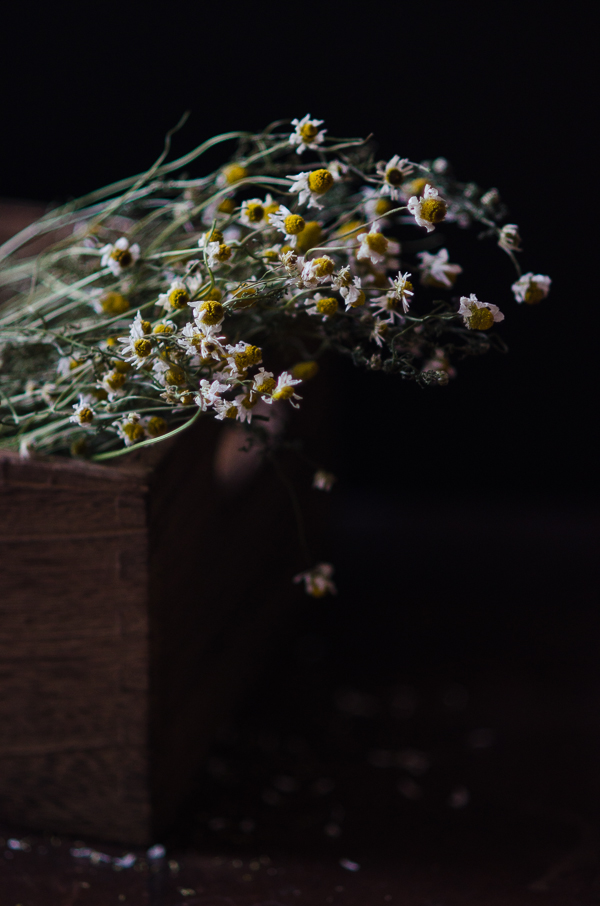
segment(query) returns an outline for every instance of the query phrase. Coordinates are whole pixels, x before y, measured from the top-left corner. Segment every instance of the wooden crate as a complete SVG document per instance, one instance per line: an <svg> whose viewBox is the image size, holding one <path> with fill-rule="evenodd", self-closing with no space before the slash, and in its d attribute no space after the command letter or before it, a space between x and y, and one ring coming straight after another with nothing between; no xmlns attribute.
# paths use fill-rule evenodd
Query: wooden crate
<svg viewBox="0 0 600 906"><path fill-rule="evenodd" d="M299 565L289 502L272 472L263 468L246 485L238 478L252 467L232 434L225 434L225 447L217 448L216 423L200 423L163 455L135 453L108 466L65 460L23 460L13 453L0 453L0 818L22 826L131 843L148 843L167 831L184 808L192 777L215 731L239 699L290 602L301 599L289 580Z"/></svg>

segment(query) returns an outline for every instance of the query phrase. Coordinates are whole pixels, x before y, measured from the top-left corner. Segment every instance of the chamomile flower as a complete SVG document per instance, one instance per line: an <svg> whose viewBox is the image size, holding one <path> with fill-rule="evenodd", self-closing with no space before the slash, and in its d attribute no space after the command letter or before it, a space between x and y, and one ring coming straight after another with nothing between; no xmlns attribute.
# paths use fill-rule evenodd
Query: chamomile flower
<svg viewBox="0 0 600 906"><path fill-rule="evenodd" d="M323 321L325 321L335 316L338 311L339 303L335 297L324 297L320 293L316 293L311 299L307 299L304 304L307 306L307 313L316 316L321 316Z"/></svg>
<svg viewBox="0 0 600 906"><path fill-rule="evenodd" d="M220 192L214 199L203 211L202 222L207 225L211 225L215 220L217 224L222 223L230 217L234 212L236 208L235 200L233 195Z"/></svg>
<svg viewBox="0 0 600 906"><path fill-rule="evenodd" d="M220 301L207 299L207 300L200 299L191 304L194 310L194 317L196 324L202 328L205 326L220 326L225 316L225 309L223 305Z"/></svg>
<svg viewBox="0 0 600 906"><path fill-rule="evenodd" d="M517 252L521 251L521 237L520 237L517 224L506 224L501 228L498 240L498 245L506 251L511 252Z"/></svg>
<svg viewBox="0 0 600 906"><path fill-rule="evenodd" d="M222 394L226 392L229 388L229 384L223 383L217 380L211 382L203 378L199 384L199 393L194 397L194 401L199 408L204 412L210 406L214 406L220 399Z"/></svg>
<svg viewBox="0 0 600 906"><path fill-rule="evenodd" d="M299 400L303 399L299 395L295 393L293 387L302 382L298 379L294 379L288 372L284 371L279 377L275 388L272 393L271 399L265 398L266 402L285 400L289 400L291 404L295 408L299 408L298 404L292 401L296 399Z"/></svg>
<svg viewBox="0 0 600 906"><path fill-rule="evenodd" d="M440 196L438 190L434 187L427 184L421 197L413 196L409 199L407 206L410 212L414 217L416 222L419 226L424 227L429 232L435 229L435 225L441 222L445 219L448 208L446 201Z"/></svg>
<svg viewBox="0 0 600 906"><path fill-rule="evenodd" d="M131 446L144 439L146 433L144 427L141 423L141 415L132 411L124 419L113 422L113 426L116 427L118 434L124 442L126 446Z"/></svg>
<svg viewBox="0 0 600 906"><path fill-rule="evenodd" d="M90 303L94 309L99 314L104 314L111 316L123 314L129 310L130 304L126 297L120 293L112 291L108 291L104 292L100 291L92 296Z"/></svg>
<svg viewBox="0 0 600 906"><path fill-rule="evenodd" d="M306 227L306 223L303 217L297 214L292 213L287 207L281 205L276 213L269 214L269 219L270 225L274 227L284 234L287 243L293 247L295 247L297 241L298 235L302 233Z"/></svg>
<svg viewBox="0 0 600 906"><path fill-rule="evenodd" d="M225 340L224 336L219 336L220 325L206 325L202 322L187 323L183 328L177 342L190 355L198 355L202 359L212 359L217 362L225 357L225 349L221 342Z"/></svg>
<svg viewBox="0 0 600 906"><path fill-rule="evenodd" d="M232 419L235 420L245 420L245 416L240 397L236 397L235 399L230 401L217 398L214 403L215 417L218 420Z"/></svg>
<svg viewBox="0 0 600 906"><path fill-rule="evenodd" d="M241 341L235 345L228 345L225 347L229 372L233 377L244 378L249 368L254 365L259 365L262 361L262 350L258 347Z"/></svg>
<svg viewBox="0 0 600 906"><path fill-rule="evenodd" d="M306 593L313 597L319 598L329 594L337 594L337 589L331 578L334 572L334 567L328 563L320 563L311 569L300 573L293 578L294 583L299 583L304 582Z"/></svg>
<svg viewBox="0 0 600 906"><path fill-rule="evenodd" d="M404 313L407 313L414 294L413 285L409 278L412 277L410 273L403 274L399 272L397 277L393 279L388 278L396 298L402 305Z"/></svg>
<svg viewBox="0 0 600 906"><path fill-rule="evenodd" d="M395 155L387 163L378 165L377 170L378 175L383 178L383 184L380 191L382 196L389 195L394 201L399 199L402 195L401 186L413 172L414 168L409 160Z"/></svg>
<svg viewBox="0 0 600 906"><path fill-rule="evenodd" d="M56 369L58 373L64 378L68 377L72 372L79 368L83 364L83 361L73 356L63 356L58 359Z"/></svg>
<svg viewBox="0 0 600 906"><path fill-rule="evenodd" d="M208 267L212 270L216 270L230 259L232 254L232 250L230 246L223 242L220 243L215 241L216 242L209 242L206 247L206 251Z"/></svg>
<svg viewBox="0 0 600 906"><path fill-rule="evenodd" d="M264 200L256 198L245 201L242 204L240 215L240 221L243 225L253 229L263 228L269 225L270 216L278 210L279 206L273 199L269 193Z"/></svg>
<svg viewBox="0 0 600 906"><path fill-rule="evenodd" d="M467 297L464 296L460 298L460 305L458 313L462 316L465 324L469 329L476 330L487 330L492 327L495 322L500 322L504 319L504 315L497 306L489 303L479 301L474 293Z"/></svg>
<svg viewBox="0 0 600 906"><path fill-rule="evenodd" d="M348 311L352 308L358 308L364 306L366 299L365 293L362 289L362 282L360 277L356 276L354 277L351 285L342 286L339 291L343 298L346 306L346 311Z"/></svg>
<svg viewBox="0 0 600 906"><path fill-rule="evenodd" d="M139 369L147 363L153 353L153 344L151 339L147 336L151 331L151 323L143 320L139 311L130 327L130 336L117 338L122 345L120 352L127 362L131 363L135 367Z"/></svg>
<svg viewBox="0 0 600 906"><path fill-rule="evenodd" d="M372 329L369 336L369 339L375 342L378 346L382 347L383 345L384 339L388 332L390 323L389 319L385 320L379 318L375 318Z"/></svg>
<svg viewBox="0 0 600 906"><path fill-rule="evenodd" d="M423 285L439 288L448 288L452 287L457 277L462 271L461 265L449 263L449 254L447 248L442 248L435 255L425 251L417 254L420 263L419 267L420 271L420 280Z"/></svg>
<svg viewBox="0 0 600 906"><path fill-rule="evenodd" d="M269 400L270 396L275 389L277 383L273 373L267 371L261 366L258 372L253 379L252 392L257 398L262 397L265 401Z"/></svg>
<svg viewBox="0 0 600 906"><path fill-rule="evenodd" d="M165 387L183 387L187 383L185 371L181 366L167 359L161 358L155 361L152 366L153 377L160 386Z"/></svg>
<svg viewBox="0 0 600 906"><path fill-rule="evenodd" d="M357 260L369 260L375 266L384 262L390 250L390 242L380 231L380 226L379 222L374 222L368 232L359 233L356 238L360 241L360 246L356 254Z"/></svg>
<svg viewBox="0 0 600 906"><path fill-rule="evenodd" d="M335 263L331 257L324 255L303 263L301 274L301 279L305 287L310 288L330 281L335 268Z"/></svg>
<svg viewBox="0 0 600 906"><path fill-rule="evenodd" d="M539 303L548 296L551 284L551 278L545 275L538 274L536 275L530 272L523 276L511 286L517 302L521 303L524 302L529 305Z"/></svg>
<svg viewBox="0 0 600 906"><path fill-rule="evenodd" d="M241 164L233 163L224 167L219 174L216 181L218 186L224 188L235 184L245 179L249 174L247 169Z"/></svg>
<svg viewBox="0 0 600 906"><path fill-rule="evenodd" d="M318 199L329 191L334 182L334 178L331 172L326 169L322 168L309 172L304 172L294 175L285 177L291 181L290 193L297 193L299 204L307 203L309 207L314 207L321 208L324 206L319 203Z"/></svg>
<svg viewBox="0 0 600 906"><path fill-rule="evenodd" d="M312 487L315 489L322 490L327 492L331 490L337 478L333 473L320 469L316 471L316 472L313 478Z"/></svg>
<svg viewBox="0 0 600 906"><path fill-rule="evenodd" d="M309 113L300 120L296 119L292 120L292 124L295 128L289 138L289 144L293 146L297 145L296 153L300 155L307 149L316 150L323 143L325 134L327 130L319 130L318 127L323 124L324 120L311 119Z"/></svg>
<svg viewBox="0 0 600 906"><path fill-rule="evenodd" d="M73 405L74 412L70 419L70 421L81 426L86 427L91 426L95 415L91 404L93 398L88 395L80 395L78 403Z"/></svg>
<svg viewBox="0 0 600 906"><path fill-rule="evenodd" d="M98 388L106 393L109 401L112 401L125 395L125 391L122 389L127 380L126 374L115 369L103 375L97 385Z"/></svg>
<svg viewBox="0 0 600 906"><path fill-rule="evenodd" d="M185 283L181 279L176 279L171 283L167 292L159 295L157 305L161 306L168 311L180 311L186 308L190 301L190 297L188 289Z"/></svg>
<svg viewBox="0 0 600 906"><path fill-rule="evenodd" d="M361 187L361 194L363 198L365 217L366 221L379 220L380 227L384 227L389 225L390 221L385 215L396 206L389 196L384 196L376 189L370 186Z"/></svg>
<svg viewBox="0 0 600 906"><path fill-rule="evenodd" d="M107 244L101 250L102 257L101 262L102 267L108 266L112 272L116 277L120 276L123 272L134 264L140 257L140 248L138 243L131 245L126 237L121 237L113 244Z"/></svg>
<svg viewBox="0 0 600 906"><path fill-rule="evenodd" d="M155 415L153 416L147 416L139 420L150 438L156 438L164 435L168 432L169 426L167 421L160 416Z"/></svg>

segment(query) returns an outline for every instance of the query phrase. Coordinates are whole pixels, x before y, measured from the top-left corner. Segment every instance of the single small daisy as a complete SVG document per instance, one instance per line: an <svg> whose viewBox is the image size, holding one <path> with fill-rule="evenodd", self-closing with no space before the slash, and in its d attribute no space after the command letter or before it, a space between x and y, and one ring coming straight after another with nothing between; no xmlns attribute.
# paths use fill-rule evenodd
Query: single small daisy
<svg viewBox="0 0 600 906"><path fill-rule="evenodd" d="M185 283L181 279L176 279L171 283L167 292L160 294L157 301L157 305L161 306L168 311L180 311L186 308L190 301L190 297L188 289Z"/></svg>
<svg viewBox="0 0 600 906"><path fill-rule="evenodd" d="M385 164L380 164L377 168L378 175L383 178L383 184L380 191L382 196L389 195L392 200L397 200L402 196L401 186L413 172L414 168L408 159L401 159L397 154Z"/></svg>
<svg viewBox="0 0 600 906"><path fill-rule="evenodd" d="M205 300L201 299L193 302L194 318L198 326L220 326L225 316L225 309L222 303L216 300Z"/></svg>
<svg viewBox="0 0 600 906"><path fill-rule="evenodd" d="M316 293L311 299L307 299L304 304L307 306L307 313L316 316L321 316L323 321L325 321L335 316L338 311L339 303L335 297L324 297L320 293Z"/></svg>
<svg viewBox="0 0 600 906"><path fill-rule="evenodd" d="M384 320L377 318L375 318L372 329L370 333L369 338L382 348L384 339L389 330L389 320Z"/></svg>
<svg viewBox="0 0 600 906"><path fill-rule="evenodd" d="M318 127L323 124L324 120L311 119L309 113L300 120L296 119L292 120L292 124L295 128L289 138L289 144L293 146L297 145L296 153L300 155L307 149L316 150L323 143L325 134L327 130L319 130Z"/></svg>
<svg viewBox="0 0 600 906"><path fill-rule="evenodd" d="M70 421L82 426L87 427L91 426L94 419L94 412L91 404L94 397L87 395L80 395L78 404L73 405L74 414L70 417Z"/></svg>
<svg viewBox="0 0 600 906"><path fill-rule="evenodd" d="M206 248L207 260L208 266L211 270L215 270L221 265L225 263L231 258L232 250L230 246L223 242L220 243L215 241L216 242L209 242Z"/></svg>
<svg viewBox="0 0 600 906"><path fill-rule="evenodd" d="M535 304L540 302L548 296L551 284L551 278L545 275L539 274L535 275L531 272L524 275L517 281L511 287L518 303Z"/></svg>
<svg viewBox="0 0 600 906"><path fill-rule="evenodd" d="M151 331L151 325L149 321L143 320L139 310L136 316L130 327L130 333L128 337L123 337L117 338L122 345L120 352L126 361L139 368L146 364L153 352L153 344L151 339L147 336Z"/></svg>
<svg viewBox="0 0 600 906"><path fill-rule="evenodd" d="M123 386L127 380L126 374L116 369L103 375L97 385L98 388L106 392L109 402L124 396Z"/></svg>
<svg viewBox="0 0 600 906"><path fill-rule="evenodd" d="M56 370L62 377L66 378L74 371L84 364L83 360L78 359L73 356L63 356L58 359Z"/></svg>
<svg viewBox="0 0 600 906"><path fill-rule="evenodd" d="M378 219L381 226L387 226L391 222L384 216L396 206L389 196L384 196L376 189L370 186L365 186L360 189L362 195L365 214L365 219L368 221Z"/></svg>
<svg viewBox="0 0 600 906"><path fill-rule="evenodd" d="M521 238L518 229L518 225L514 224L505 224L500 231L500 234L498 240L498 245L505 250L511 252L517 252L521 251Z"/></svg>
<svg viewBox="0 0 600 906"><path fill-rule="evenodd" d="M219 187L227 187L235 184L246 178L249 174L247 169L242 164L234 163L224 167L218 176L216 182Z"/></svg>
<svg viewBox="0 0 600 906"><path fill-rule="evenodd" d="M460 298L460 307L458 312L463 318L465 324L469 329L476 330L487 330L492 327L495 322L501 322L505 317L498 307L492 304L479 301L474 293L467 297L464 296Z"/></svg>
<svg viewBox="0 0 600 906"><path fill-rule="evenodd" d="M439 288L451 288L456 280L458 274L462 273L461 265L449 263L449 254L447 248L442 248L435 255L425 251L418 253L420 274L420 280L423 285Z"/></svg>
<svg viewBox="0 0 600 906"><path fill-rule="evenodd" d="M191 355L199 355L203 360L210 359L221 361L225 356L225 349L221 342L225 340L224 336L219 336L220 325L207 325L200 321L193 324L189 322L184 326L177 344L184 349Z"/></svg>
<svg viewBox="0 0 600 906"><path fill-rule="evenodd" d="M319 490L327 491L327 492L331 490L336 480L336 476L332 473L321 469L318 469L313 478L312 487Z"/></svg>
<svg viewBox="0 0 600 906"><path fill-rule="evenodd" d="M295 247L297 241L298 235L302 233L306 227L306 223L303 217L297 214L292 213L287 207L281 204L277 212L269 215L269 224L283 233L288 244Z"/></svg>
<svg viewBox="0 0 600 906"><path fill-rule="evenodd" d="M334 178L331 172L326 169L322 168L309 172L303 172L296 175L285 177L292 182L290 189L290 193L297 193L299 204L308 203L308 207L314 207L321 208L324 206L319 203L318 199L329 191L334 183Z"/></svg>
<svg viewBox="0 0 600 906"><path fill-rule="evenodd" d="M334 572L334 568L331 564L325 563L321 563L311 569L298 574L293 579L294 583L305 582L305 592L313 597L319 598L329 594L337 594L337 589L331 578Z"/></svg>
<svg viewBox="0 0 600 906"><path fill-rule="evenodd" d="M429 232L435 229L435 225L441 222L445 219L448 208L446 201L440 196L438 190L427 183L422 197L413 196L409 199L407 206L410 212L414 217L416 222L419 226L424 227Z"/></svg>
<svg viewBox="0 0 600 906"><path fill-rule="evenodd" d="M242 406L240 397L236 397L235 399L230 401L217 398L214 403L215 417L218 420L232 419L233 420L245 420L245 414Z"/></svg>
<svg viewBox="0 0 600 906"><path fill-rule="evenodd" d="M132 266L140 257L140 248L138 244L130 245L127 237L121 237L113 244L107 244L101 250L102 257L101 262L102 267L108 266L114 275L118 277L128 268Z"/></svg>
<svg viewBox="0 0 600 906"><path fill-rule="evenodd" d="M352 308L358 308L364 306L366 299L365 293L362 289L362 282L360 277L354 276L352 284L340 287L340 293L344 300L346 307L346 311L348 311Z"/></svg>
<svg viewBox="0 0 600 906"><path fill-rule="evenodd" d="M302 382L298 379L294 379L288 372L284 371L279 377L275 388L270 399L265 399L266 402L285 400L289 400L291 404L294 408L299 408L298 404L293 402L294 399L300 400L303 398L294 392L294 386Z"/></svg>
<svg viewBox="0 0 600 906"><path fill-rule="evenodd" d="M97 293L89 302L98 314L105 314L111 316L122 314L129 310L130 304L126 297L117 292L111 291Z"/></svg>
<svg viewBox="0 0 600 906"><path fill-rule="evenodd" d="M211 382L203 378L199 384L199 393L194 397L194 401L202 411L206 411L207 407L215 405L217 401L221 399L221 394L225 393L229 388L229 384L223 383L217 380Z"/></svg>
<svg viewBox="0 0 600 906"><path fill-rule="evenodd" d="M162 436L168 432L169 426L167 421L160 416L153 415L155 416L146 416L140 420L140 424L144 427L146 432L150 438L154 438Z"/></svg>
<svg viewBox="0 0 600 906"><path fill-rule="evenodd" d="M264 200L258 198L254 198L243 202L242 204L239 218L241 223L249 228L254 229L263 228L269 225L269 216L278 210L279 206L268 193Z"/></svg>
<svg viewBox="0 0 600 906"><path fill-rule="evenodd" d="M129 414L126 418L114 422L113 425L117 430L118 435L122 438L126 446L130 446L144 439L146 433L144 427L141 423L141 415L134 412Z"/></svg>
<svg viewBox="0 0 600 906"><path fill-rule="evenodd" d="M380 231L380 226L379 222L374 222L368 232L359 233L356 238L360 241L360 246L356 254L357 260L370 260L373 265L377 265L383 263L386 259L389 250L390 242Z"/></svg>
<svg viewBox="0 0 600 906"><path fill-rule="evenodd" d="M236 345L228 345L225 347L226 351L228 368L233 377L243 378L250 367L255 365L259 365L262 361L262 350L258 347L240 340Z"/></svg>
<svg viewBox="0 0 600 906"><path fill-rule="evenodd" d="M301 278L305 287L313 287L330 281L335 268L335 263L331 257L324 255L304 263L301 272Z"/></svg>
<svg viewBox="0 0 600 906"><path fill-rule="evenodd" d="M399 272L397 277L393 279L389 278L392 287L397 299L402 303L404 313L407 313L414 294L413 285L409 278L412 277L410 273L403 274Z"/></svg>
<svg viewBox="0 0 600 906"><path fill-rule="evenodd" d="M252 389L255 394L262 397L265 401L269 401L270 396L275 389L277 384L273 373L266 371L264 367L260 367L258 373L254 376Z"/></svg>

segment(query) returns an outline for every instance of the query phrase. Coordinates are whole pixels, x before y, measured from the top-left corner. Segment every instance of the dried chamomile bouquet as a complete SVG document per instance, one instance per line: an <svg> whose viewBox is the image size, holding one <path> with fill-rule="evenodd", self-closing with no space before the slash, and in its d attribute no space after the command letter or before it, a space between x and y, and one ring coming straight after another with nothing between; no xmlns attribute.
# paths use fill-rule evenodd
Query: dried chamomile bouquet
<svg viewBox="0 0 600 906"><path fill-rule="evenodd" d="M445 158L419 163L397 156L378 162L368 140L332 138L321 121L306 117L273 123L261 133L231 132L211 139L183 157L168 164L169 134L163 154L147 173L114 184L52 211L0 248L0 442L19 444L22 455L68 453L101 461L158 442L188 428L201 416L241 422L254 440L274 442L268 418L277 407L302 405L302 384L316 376L322 355L340 352L360 366L390 372L425 385L447 384L459 359L502 344L493 327L505 317L496 304L472 294L456 295L453 287L462 271L435 231L444 222L463 228L478 224L513 260L518 276L511 289L517 302L538 303L549 293L550 277L522 272L515 257L521 248L517 225L503 222L505 213L496 190L481 191L475 184L457 182ZM193 176L187 171L207 150L227 141L238 147L230 161L207 175ZM331 565L321 564L296 577L316 597L334 590ZM27 242L45 235L50 243L38 257L26 257ZM319 470L313 486L328 490L334 477Z"/></svg>

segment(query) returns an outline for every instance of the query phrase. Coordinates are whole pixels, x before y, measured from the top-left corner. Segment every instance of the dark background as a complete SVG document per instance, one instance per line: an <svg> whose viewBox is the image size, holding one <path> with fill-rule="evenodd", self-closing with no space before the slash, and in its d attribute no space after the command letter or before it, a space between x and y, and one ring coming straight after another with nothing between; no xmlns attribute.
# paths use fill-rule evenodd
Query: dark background
<svg viewBox="0 0 600 906"><path fill-rule="evenodd" d="M316 556L336 562L340 593L336 601L307 604L295 645L273 658L260 705L273 721L308 688L328 700L340 682L359 688L409 681L472 686L510 675L515 702L524 687L541 689L524 724L552 701L558 686L575 697L597 686L597 496L595 431L597 390L598 303L594 121L596 51L591 15L583 5L429 3L230 6L171 4L153 8L138 3L15 10L4 38L0 196L58 203L150 166L161 151L164 134L188 108L193 115L172 144L177 156L211 135L238 128L258 129L275 118L311 115L324 119L331 134L342 136L374 133L384 159L397 153L415 160L446 155L459 178L498 188L523 236L522 269L552 276L551 296L538 307L516 306L510 291L513 275L508 257L481 247L460 287L500 306L507 318L499 328L511 351L465 362L448 388L423 390L380 374L360 374L341 362L329 421L326 465L340 477L332 498L332 518ZM491 704L478 719L493 721ZM310 454L319 459L319 443L313 440ZM575 754L565 770L578 772Z"/></svg>

